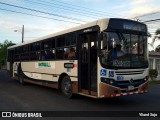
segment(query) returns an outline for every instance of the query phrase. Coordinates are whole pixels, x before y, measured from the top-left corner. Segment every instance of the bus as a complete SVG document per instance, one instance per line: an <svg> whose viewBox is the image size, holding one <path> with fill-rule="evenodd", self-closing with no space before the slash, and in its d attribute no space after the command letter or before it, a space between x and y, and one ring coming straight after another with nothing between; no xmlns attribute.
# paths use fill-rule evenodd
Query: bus
<svg viewBox="0 0 160 120"><path fill-rule="evenodd" d="M27 82L44 86L55 88L61 90L62 94L68 98L72 98L74 94L82 95L94 98L105 98L128 95L143 93L148 92L148 84L149 74L148 61L147 38L147 26L140 22L132 20L119 18L105 18L107 19L102 19L59 32L29 41L12 46L8 48L7 69L11 77L19 81L22 85Z"/></svg>

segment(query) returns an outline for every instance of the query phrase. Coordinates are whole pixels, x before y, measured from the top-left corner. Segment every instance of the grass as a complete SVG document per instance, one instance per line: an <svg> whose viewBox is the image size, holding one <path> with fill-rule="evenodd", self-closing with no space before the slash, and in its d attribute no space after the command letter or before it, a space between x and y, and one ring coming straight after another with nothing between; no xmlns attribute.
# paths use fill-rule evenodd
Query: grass
<svg viewBox="0 0 160 120"><path fill-rule="evenodd" d="M150 83L148 84L160 84L160 80L152 80L148 82Z"/></svg>

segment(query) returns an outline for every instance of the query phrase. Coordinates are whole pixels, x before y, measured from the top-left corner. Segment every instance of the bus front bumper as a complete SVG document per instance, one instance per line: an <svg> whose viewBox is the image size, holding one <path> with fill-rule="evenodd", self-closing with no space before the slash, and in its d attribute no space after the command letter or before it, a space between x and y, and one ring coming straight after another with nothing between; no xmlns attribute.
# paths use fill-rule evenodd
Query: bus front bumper
<svg viewBox="0 0 160 120"><path fill-rule="evenodd" d="M125 90L118 87L113 86L102 82L99 84L99 97L102 98L116 97L121 96L129 95L138 94L147 93L148 91L148 81L146 81L146 82L142 84L138 87L131 91L126 89Z"/></svg>

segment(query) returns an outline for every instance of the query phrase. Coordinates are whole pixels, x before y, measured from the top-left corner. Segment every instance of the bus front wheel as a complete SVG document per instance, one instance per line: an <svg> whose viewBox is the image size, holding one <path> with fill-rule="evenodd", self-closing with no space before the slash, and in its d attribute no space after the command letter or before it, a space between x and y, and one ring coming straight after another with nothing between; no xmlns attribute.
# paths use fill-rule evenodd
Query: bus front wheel
<svg viewBox="0 0 160 120"><path fill-rule="evenodd" d="M65 76L62 81L61 84L61 90L64 96L69 97L67 98L72 98L73 97L72 84L71 80L70 80L69 76Z"/></svg>

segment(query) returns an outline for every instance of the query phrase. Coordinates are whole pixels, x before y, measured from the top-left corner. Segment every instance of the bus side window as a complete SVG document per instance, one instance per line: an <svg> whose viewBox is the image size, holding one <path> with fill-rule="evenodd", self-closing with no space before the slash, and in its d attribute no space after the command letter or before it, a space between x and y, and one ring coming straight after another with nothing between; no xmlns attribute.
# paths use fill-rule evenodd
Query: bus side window
<svg viewBox="0 0 160 120"><path fill-rule="evenodd" d="M47 60L52 59L56 58L55 57L55 56L54 52L55 54L54 50L46 50L45 52L44 59L49 59Z"/></svg>
<svg viewBox="0 0 160 120"><path fill-rule="evenodd" d="M68 48L64 48L65 54L64 52L65 59L72 59L76 58L76 48L74 47L70 47Z"/></svg>
<svg viewBox="0 0 160 120"><path fill-rule="evenodd" d="M64 55L67 60L68 56L69 52L70 52L70 48L64 48L65 53L64 54Z"/></svg>
<svg viewBox="0 0 160 120"><path fill-rule="evenodd" d="M70 51L68 54L68 59L74 59L76 56L76 51L74 47L72 47L71 46Z"/></svg>
<svg viewBox="0 0 160 120"><path fill-rule="evenodd" d="M56 58L59 59L63 59L64 55L64 53L65 53L63 48L58 48L56 51Z"/></svg>

